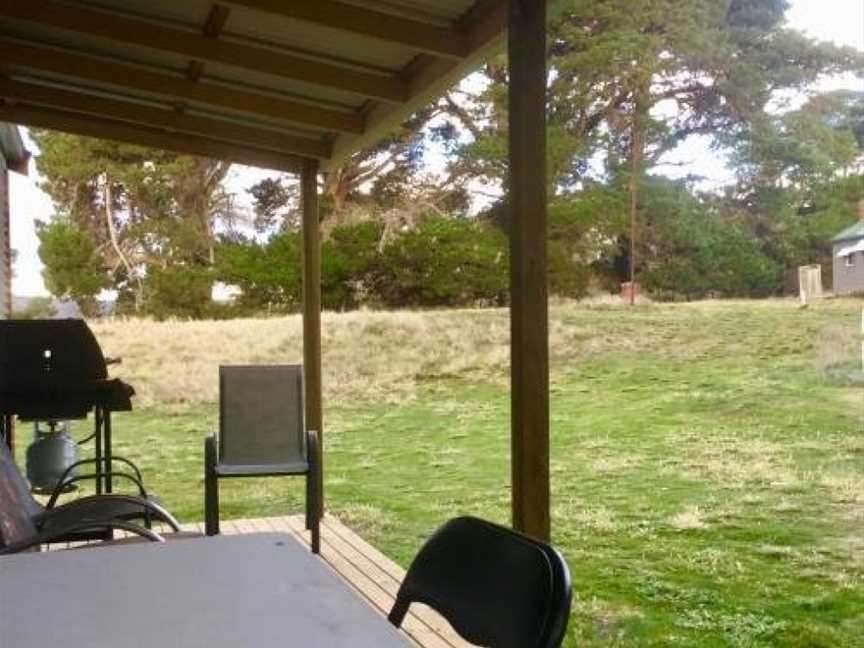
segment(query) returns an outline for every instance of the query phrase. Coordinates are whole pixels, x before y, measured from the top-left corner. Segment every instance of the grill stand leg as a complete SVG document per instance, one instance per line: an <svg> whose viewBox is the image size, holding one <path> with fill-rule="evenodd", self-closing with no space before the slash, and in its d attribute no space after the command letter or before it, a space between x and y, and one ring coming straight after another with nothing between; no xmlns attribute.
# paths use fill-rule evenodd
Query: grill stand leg
<svg viewBox="0 0 864 648"><path fill-rule="evenodd" d="M103 452L103 441L102 436L103 432L102 419L102 410L97 406L94 411L94 449L96 464L96 472L97 476L95 482L95 488L97 496L103 494L103 482L104 468L103 463L104 459Z"/></svg>
<svg viewBox="0 0 864 648"><path fill-rule="evenodd" d="M111 414L110 410L105 410L103 416L104 452L104 462L106 475L105 480L105 489L106 493L113 493L112 451L112 427Z"/></svg>

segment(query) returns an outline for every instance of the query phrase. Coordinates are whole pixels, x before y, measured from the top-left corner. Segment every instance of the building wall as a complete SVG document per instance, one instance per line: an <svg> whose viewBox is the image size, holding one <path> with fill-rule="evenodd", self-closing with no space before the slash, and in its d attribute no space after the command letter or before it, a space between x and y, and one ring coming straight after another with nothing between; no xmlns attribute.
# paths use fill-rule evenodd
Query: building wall
<svg viewBox="0 0 864 648"><path fill-rule="evenodd" d="M0 319L11 317L11 253L9 195L9 181L8 172L4 158L0 154Z"/></svg>
<svg viewBox="0 0 864 648"><path fill-rule="evenodd" d="M853 262L853 266L847 266L845 258L838 257L837 254L840 249L854 243L854 241L845 241L834 245L833 264L833 275L834 295L840 295L849 294L855 292L864 292L864 252L857 252L852 255Z"/></svg>

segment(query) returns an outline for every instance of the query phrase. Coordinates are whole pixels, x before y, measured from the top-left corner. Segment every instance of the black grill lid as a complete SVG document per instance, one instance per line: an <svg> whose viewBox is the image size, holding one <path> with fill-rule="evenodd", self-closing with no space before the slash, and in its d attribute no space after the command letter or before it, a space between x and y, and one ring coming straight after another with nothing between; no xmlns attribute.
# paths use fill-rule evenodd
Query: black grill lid
<svg viewBox="0 0 864 648"><path fill-rule="evenodd" d="M0 320L0 414L16 414L23 419L52 419L83 418L96 405L112 410L131 410L132 387L118 380L109 380L104 356L94 335L83 320L67 319L63 320Z"/></svg>

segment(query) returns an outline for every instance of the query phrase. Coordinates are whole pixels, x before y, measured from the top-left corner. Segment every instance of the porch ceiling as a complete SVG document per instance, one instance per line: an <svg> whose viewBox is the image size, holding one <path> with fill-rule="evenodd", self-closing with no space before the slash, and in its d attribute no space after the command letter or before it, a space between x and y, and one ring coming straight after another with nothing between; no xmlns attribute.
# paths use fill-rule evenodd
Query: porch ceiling
<svg viewBox="0 0 864 648"><path fill-rule="evenodd" d="M184 0L0 0L0 121L56 129L297 172L302 157L319 159L324 170L377 140L467 72L502 44L507 21L507 0Z"/></svg>

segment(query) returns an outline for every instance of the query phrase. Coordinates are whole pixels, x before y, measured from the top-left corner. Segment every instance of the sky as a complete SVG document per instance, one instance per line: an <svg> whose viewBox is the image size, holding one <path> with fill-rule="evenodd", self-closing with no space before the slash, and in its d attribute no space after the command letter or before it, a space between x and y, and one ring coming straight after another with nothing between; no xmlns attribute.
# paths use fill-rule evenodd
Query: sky
<svg viewBox="0 0 864 648"><path fill-rule="evenodd" d="M54 211L50 200L38 187L39 179L35 164L31 161L29 178L14 173L10 174L11 216L11 244L17 255L13 270L13 294L21 296L47 296L41 276L41 266L37 252L38 242L35 235L35 221L49 221ZM864 0L792 0L787 17L790 26L818 39L855 47L864 51ZM683 173L698 173L706 178L706 182L723 183L731 177L723 159L707 147L706 142L693 139L666 159L671 165L663 172L673 177L678 168ZM274 174L241 167L233 171L228 182L230 189L240 201L245 200L245 189L259 179ZM826 80L820 90L833 89L839 87L859 88L860 82L850 77ZM29 148L32 152L35 148L30 144Z"/></svg>

